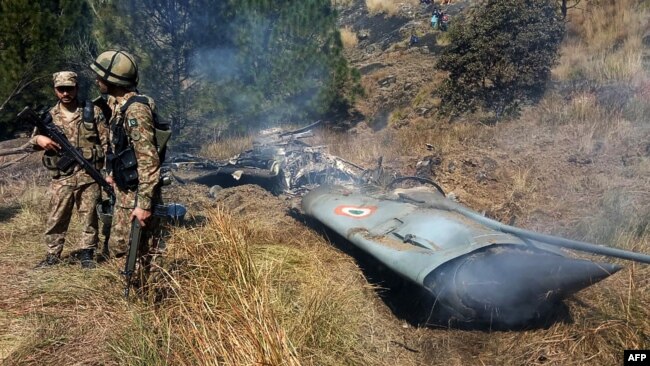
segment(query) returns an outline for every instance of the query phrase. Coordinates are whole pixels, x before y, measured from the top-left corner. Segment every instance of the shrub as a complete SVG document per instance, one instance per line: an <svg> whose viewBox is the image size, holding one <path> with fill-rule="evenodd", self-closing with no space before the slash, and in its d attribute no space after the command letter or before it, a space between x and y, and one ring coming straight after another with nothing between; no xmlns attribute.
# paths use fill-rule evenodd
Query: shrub
<svg viewBox="0 0 650 366"><path fill-rule="evenodd" d="M450 29L450 44L443 52L437 65L438 69L448 72L449 76L440 91L444 102L443 111L452 114L475 111L480 108L493 112L497 120L503 116L517 114L522 103L536 99L541 96L550 75L551 68L557 60L559 47L564 35L563 23L558 16L553 2L548 0L504 0L483 2L474 7L465 19L458 20Z"/></svg>

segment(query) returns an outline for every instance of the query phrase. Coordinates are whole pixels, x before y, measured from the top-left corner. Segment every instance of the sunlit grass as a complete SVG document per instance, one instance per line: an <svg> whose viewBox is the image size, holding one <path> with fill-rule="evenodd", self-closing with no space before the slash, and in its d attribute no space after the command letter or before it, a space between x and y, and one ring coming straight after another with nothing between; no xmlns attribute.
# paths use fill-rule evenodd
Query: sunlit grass
<svg viewBox="0 0 650 366"><path fill-rule="evenodd" d="M345 48L352 48L356 47L359 41L357 35L351 28L347 27L346 28L342 28L340 31L342 43Z"/></svg>
<svg viewBox="0 0 650 366"><path fill-rule="evenodd" d="M366 6L370 14L385 13L391 16L397 14L401 6L405 5L405 4L413 6L418 5L419 1L415 0L365 0Z"/></svg>
<svg viewBox="0 0 650 366"><path fill-rule="evenodd" d="M642 63L642 53L644 48L642 44L642 38L647 30L648 9L642 7L642 1L636 0L623 0L595 3L587 3L585 8L581 10L574 9L570 12L568 25L569 29L569 36L561 50L562 57L559 64L553 71L554 77L559 80L587 79L601 84L614 81L628 82L638 80L639 75L645 74Z"/></svg>

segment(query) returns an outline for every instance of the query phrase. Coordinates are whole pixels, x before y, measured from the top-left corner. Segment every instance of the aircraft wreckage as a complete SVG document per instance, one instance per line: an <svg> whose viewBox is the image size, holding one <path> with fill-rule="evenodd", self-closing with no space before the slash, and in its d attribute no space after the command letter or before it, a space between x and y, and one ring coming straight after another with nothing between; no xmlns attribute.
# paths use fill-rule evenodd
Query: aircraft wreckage
<svg viewBox="0 0 650 366"><path fill-rule="evenodd" d="M371 171L327 153L325 146L311 146L302 140L311 135L312 125L298 130L286 132L276 129L264 131L251 149L225 162L212 161L188 155L177 156L170 161L172 172L190 169L199 173L190 181L211 186L228 187L243 184L257 184L278 195L282 194L300 198L303 214L315 219L398 274L427 290L454 320L476 324L488 323L494 326L519 327L545 316L563 299L619 271L622 266L570 257L559 248L564 248L650 264L650 255L546 235L510 226L488 218L448 198L437 184L427 179L415 177L394 178L385 188L378 183L382 167ZM406 181L419 184L409 188L393 188Z"/></svg>

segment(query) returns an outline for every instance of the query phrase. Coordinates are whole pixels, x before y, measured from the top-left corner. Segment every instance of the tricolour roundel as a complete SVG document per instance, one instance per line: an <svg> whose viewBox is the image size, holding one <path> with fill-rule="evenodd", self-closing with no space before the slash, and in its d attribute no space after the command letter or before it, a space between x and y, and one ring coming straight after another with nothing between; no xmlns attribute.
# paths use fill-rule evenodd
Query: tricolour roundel
<svg viewBox="0 0 650 366"><path fill-rule="evenodd" d="M375 206L362 206L364 207L356 206L342 205L335 208L335 214L343 216L346 216L354 218L363 218L367 217L371 215L376 211L377 207Z"/></svg>

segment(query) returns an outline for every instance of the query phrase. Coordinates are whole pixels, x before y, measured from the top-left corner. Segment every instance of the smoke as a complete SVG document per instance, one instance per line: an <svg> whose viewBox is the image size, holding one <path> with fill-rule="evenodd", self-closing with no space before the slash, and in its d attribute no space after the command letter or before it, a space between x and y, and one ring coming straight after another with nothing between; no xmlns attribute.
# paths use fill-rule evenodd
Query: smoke
<svg viewBox="0 0 650 366"><path fill-rule="evenodd" d="M201 77L209 80L217 85L223 84L235 79L239 76L240 72L237 62L237 49L233 48L215 48L211 49L200 49L195 52L190 62L191 62L193 72Z"/></svg>
<svg viewBox="0 0 650 366"><path fill-rule="evenodd" d="M161 115L166 115L176 132L191 127L179 136L196 136L204 128L228 125L228 129L242 132L289 122L297 124L307 123L329 111L342 93L335 83L343 73L339 67L345 63L337 42L336 17L328 1L301 3L278 3L212 2L208 1L159 3L146 0L141 4L130 0L111 2L100 10L106 11L102 32L111 48L132 50L141 63L141 90L156 99ZM124 14L124 22L110 22L111 17Z"/></svg>
<svg viewBox="0 0 650 366"><path fill-rule="evenodd" d="M328 103L325 92L332 82L328 57L318 56L318 48L323 46L313 39L306 39L299 34L293 34L283 29L282 21L269 19L257 14L246 14L230 22L228 47L203 48L196 51L191 58L192 73L200 80L213 86L215 90L214 103L222 105L224 110L238 120L238 125L245 128L256 127L269 127L296 118L302 119L321 112Z"/></svg>

